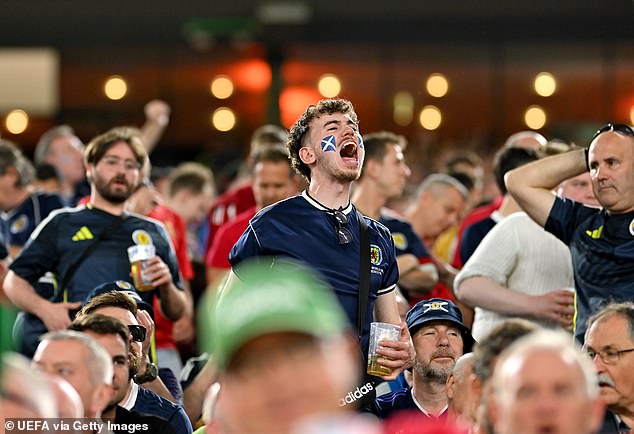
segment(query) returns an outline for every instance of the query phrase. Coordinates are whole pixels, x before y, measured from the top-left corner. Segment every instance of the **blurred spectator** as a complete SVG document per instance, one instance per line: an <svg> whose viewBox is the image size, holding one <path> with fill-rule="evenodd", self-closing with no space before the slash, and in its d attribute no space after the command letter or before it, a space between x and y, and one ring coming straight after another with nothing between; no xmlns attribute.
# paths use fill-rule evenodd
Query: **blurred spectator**
<svg viewBox="0 0 634 434"><path fill-rule="evenodd" d="M84 145L69 125L61 125L52 128L45 132L40 138L34 152L34 161L37 167L43 164L50 164L56 169L61 179L61 194L67 204L73 205L81 198L90 193L90 188L85 178L85 171L83 159L84 151Z"/></svg>
<svg viewBox="0 0 634 434"><path fill-rule="evenodd" d="M528 434L547 433L570 434L592 434L597 432L603 415L604 406L598 397L597 377L588 359L574 344L567 333L560 331L550 331L542 330L522 338L502 353L496 365L493 376L493 399L491 411L496 434Z"/></svg>
<svg viewBox="0 0 634 434"><path fill-rule="evenodd" d="M461 246L464 232L466 228L491 215L491 213L499 208L502 202L502 193L490 203L482 206L470 212L463 220L460 225L457 237L458 242L455 251L453 261L450 263L457 268L461 268L466 261L462 261L460 256L462 248ZM528 149L536 151L547 143L547 139L539 133L532 131L521 131L509 136L498 152L502 152L503 149L512 147ZM496 181L497 185L500 182Z"/></svg>
<svg viewBox="0 0 634 434"><path fill-rule="evenodd" d="M0 359L0 418L3 422L1 429L4 433L5 426L4 421L10 418L53 418L60 417L55 395L45 376L31 368L27 359L17 353L2 352Z"/></svg>
<svg viewBox="0 0 634 434"><path fill-rule="evenodd" d="M490 404L492 392L491 379L499 355L517 339L539 329L535 324L521 319L511 319L499 323L485 336L477 343L474 349L473 371L474 375L472 383L473 395L476 401L476 422L473 432L480 434L494 434L490 414Z"/></svg>
<svg viewBox="0 0 634 434"><path fill-rule="evenodd" d="M34 169L30 162L14 144L0 138L0 227L12 257L16 257L28 240L30 235L40 222L46 218L51 211L63 207L63 202L58 195L34 191L32 184L34 176Z"/></svg>
<svg viewBox="0 0 634 434"><path fill-rule="evenodd" d="M216 199L209 210L207 217L208 233L204 257L208 257L209 251L219 227L223 224L234 219L240 214L257 205L252 187L251 173L253 166L253 158L260 150L271 147L286 146L288 135L284 128L274 125L263 125L254 131L251 138L248 155L234 185Z"/></svg>
<svg viewBox="0 0 634 434"><path fill-rule="evenodd" d="M385 131L365 135L363 141L366 154L362 171L352 196L352 201L357 209L365 215L382 223L390 230L394 243L399 273L398 285L408 297L413 293L427 293L437 283L438 273L425 247L419 237L415 234L411 224L406 219L385 207L388 201L401 195L411 172L404 159L403 152L408 144L404 137Z"/></svg>
<svg viewBox="0 0 634 434"><path fill-rule="evenodd" d="M47 163L39 164L35 169L35 177L33 184L36 190L48 193L61 194L61 177L55 166Z"/></svg>
<svg viewBox="0 0 634 434"><path fill-rule="evenodd" d="M277 262L273 267L251 264L242 266L240 282L236 280L220 294L209 314L208 338L219 369L221 387L211 424L206 428L209 433L287 433L357 432L353 427L358 424L355 414L342 405L345 395L356 383L359 374L356 350L348 334L350 330L345 314L330 289L309 270L294 263ZM333 431L340 425L346 426L346 431Z"/></svg>
<svg viewBox="0 0 634 434"><path fill-rule="evenodd" d="M447 395L448 401L447 416L448 421L453 422L457 426L464 429L467 432L471 432L475 426L476 420L476 406L477 402L472 385L473 366L474 354L471 352L467 352L457 359L455 364L448 376L446 384Z"/></svg>
<svg viewBox="0 0 634 434"><path fill-rule="evenodd" d="M112 363L108 354L102 347L91 338L81 333L68 330L49 332L42 336L33 358L33 366L38 369L51 375L59 376L69 382L75 389L81 398L84 409L84 418L99 418L113 395L113 372Z"/></svg>
<svg viewBox="0 0 634 434"><path fill-rule="evenodd" d="M291 167L288 151L285 147L266 147L255 153L253 157L253 182L252 187L256 202L255 206L240 214L233 220L227 222L218 228L217 233L207 254L206 262L207 270L207 282L209 288L216 288L224 279L232 267L228 259L231 249L246 229L251 218L262 209L288 197L295 193L294 171Z"/></svg>

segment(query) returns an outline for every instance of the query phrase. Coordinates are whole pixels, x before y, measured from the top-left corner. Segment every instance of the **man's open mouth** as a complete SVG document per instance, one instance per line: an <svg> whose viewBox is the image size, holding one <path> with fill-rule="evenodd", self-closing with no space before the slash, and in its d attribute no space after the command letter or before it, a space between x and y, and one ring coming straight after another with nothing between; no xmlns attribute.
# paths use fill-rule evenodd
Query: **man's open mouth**
<svg viewBox="0 0 634 434"><path fill-rule="evenodd" d="M340 156L343 158L357 158L357 146L354 142L350 141L350 142L345 143L342 147L340 151Z"/></svg>

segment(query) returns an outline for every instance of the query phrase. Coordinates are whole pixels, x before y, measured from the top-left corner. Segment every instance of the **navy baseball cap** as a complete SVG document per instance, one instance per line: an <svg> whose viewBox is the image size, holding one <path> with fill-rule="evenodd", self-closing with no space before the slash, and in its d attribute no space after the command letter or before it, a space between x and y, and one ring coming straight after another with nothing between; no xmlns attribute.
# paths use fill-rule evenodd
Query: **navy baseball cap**
<svg viewBox="0 0 634 434"><path fill-rule="evenodd" d="M475 342L470 332L469 328L464 325L460 309L450 300L439 298L426 299L419 302L406 313L406 322L411 336L413 336L420 327L430 322L437 321L444 321L452 323L457 326L461 332L463 340L463 353L471 352L474 342Z"/></svg>
<svg viewBox="0 0 634 434"><path fill-rule="evenodd" d="M154 310L151 304L141 298L141 297L133 285L127 281L117 280L118 281L107 282L95 287L84 300L83 305L86 305L90 300L96 296L115 291L121 292L131 297L136 303L137 309L149 311L148 312L153 319L154 317Z"/></svg>

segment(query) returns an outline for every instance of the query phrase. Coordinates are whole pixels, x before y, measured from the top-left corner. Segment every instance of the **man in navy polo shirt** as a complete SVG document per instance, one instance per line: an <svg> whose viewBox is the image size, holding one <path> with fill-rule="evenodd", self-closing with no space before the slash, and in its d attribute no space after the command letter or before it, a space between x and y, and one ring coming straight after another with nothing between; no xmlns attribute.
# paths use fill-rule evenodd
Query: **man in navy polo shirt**
<svg viewBox="0 0 634 434"><path fill-rule="evenodd" d="M342 99L329 99L310 106L290 130L288 144L292 165L309 183L308 188L299 195L264 208L250 222L245 232L233 248L229 257L233 272L240 278L240 265L244 260L254 257L285 257L301 261L316 270L332 287L353 326L357 324L360 268L360 218L367 224L370 249L370 286L365 317L361 321L363 328L361 335L362 353L367 356L370 324L371 320L401 324L394 291L398 276L393 240L387 228L375 221L360 215L350 201L351 184L359 177L365 154L362 137L359 132L357 116L351 103ZM392 360L381 358L378 363L395 369L391 375L383 378L387 380L395 379L414 357L407 328L402 324L400 341L386 341L380 353Z"/></svg>
<svg viewBox="0 0 634 434"><path fill-rule="evenodd" d="M583 344L587 319L609 301L628 301L634 297L634 130L625 124L607 124L595 133L587 150L578 150L542 159L509 172L505 179L508 190L520 205L534 220L569 246L572 258L576 291L575 338ZM586 170L590 171L594 194L602 208L598 209L555 195L552 190L564 180L579 175Z"/></svg>
<svg viewBox="0 0 634 434"><path fill-rule="evenodd" d="M452 301L439 298L419 301L406 315L407 326L412 337L416 354L413 369L413 383L410 387L378 397L370 410L381 418L387 418L400 411L419 411L428 417L434 419L445 418L448 405L445 383L458 358L465 352L471 351L474 341L467 327L463 324L461 312Z"/></svg>

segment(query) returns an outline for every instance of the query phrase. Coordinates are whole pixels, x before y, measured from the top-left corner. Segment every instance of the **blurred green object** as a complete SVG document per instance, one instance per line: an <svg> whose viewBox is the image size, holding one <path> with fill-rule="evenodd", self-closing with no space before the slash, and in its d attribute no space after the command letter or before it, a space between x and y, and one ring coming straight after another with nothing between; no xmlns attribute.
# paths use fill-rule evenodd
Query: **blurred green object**
<svg viewBox="0 0 634 434"><path fill-rule="evenodd" d="M16 311L8 306L4 305L0 303L0 355L1 355L8 351L14 351L15 348L12 336L12 332L13 326L16 316Z"/></svg>
<svg viewBox="0 0 634 434"><path fill-rule="evenodd" d="M347 319L331 288L308 268L297 263L277 260L272 263L260 260L255 262L240 264L239 269L240 280L234 279L228 288L224 288L216 298L204 307L208 315L202 315L205 319L203 348L210 350L220 369L225 369L231 358L240 347L255 337L276 332L297 332L304 333L320 338L325 338L343 333L348 327Z"/></svg>

